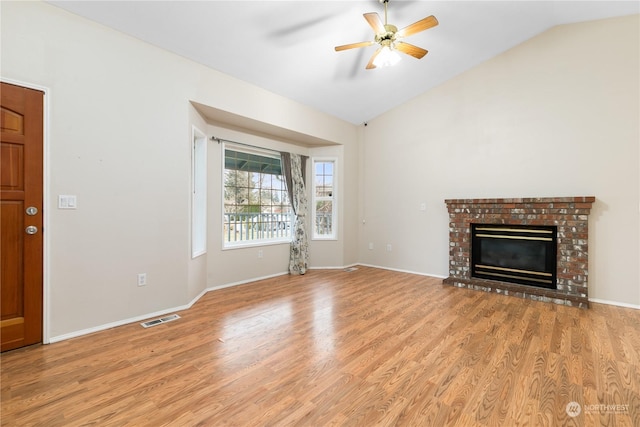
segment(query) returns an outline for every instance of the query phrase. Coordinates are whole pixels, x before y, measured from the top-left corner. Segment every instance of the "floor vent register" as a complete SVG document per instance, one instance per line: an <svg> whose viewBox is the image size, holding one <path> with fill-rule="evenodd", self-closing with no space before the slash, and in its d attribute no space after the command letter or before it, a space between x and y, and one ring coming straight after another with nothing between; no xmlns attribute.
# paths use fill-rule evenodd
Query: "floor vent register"
<svg viewBox="0 0 640 427"><path fill-rule="evenodd" d="M180 318L180 316L176 314L171 314L171 315L156 319L140 323L145 328L147 328L161 324L176 320Z"/></svg>

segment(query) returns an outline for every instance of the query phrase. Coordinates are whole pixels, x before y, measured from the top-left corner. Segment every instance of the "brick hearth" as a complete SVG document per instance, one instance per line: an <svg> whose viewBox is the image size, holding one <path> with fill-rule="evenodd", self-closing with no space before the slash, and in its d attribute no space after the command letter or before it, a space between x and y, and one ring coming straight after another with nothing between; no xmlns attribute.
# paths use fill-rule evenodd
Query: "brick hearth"
<svg viewBox="0 0 640 427"><path fill-rule="evenodd" d="M445 200L449 213L449 234L450 238L449 277L442 282L445 284L498 293L524 298L584 308L588 308L588 216L595 197L581 197L527 198L494 199L451 199ZM557 226L557 290L471 277L470 259L471 249L470 223L540 225Z"/></svg>

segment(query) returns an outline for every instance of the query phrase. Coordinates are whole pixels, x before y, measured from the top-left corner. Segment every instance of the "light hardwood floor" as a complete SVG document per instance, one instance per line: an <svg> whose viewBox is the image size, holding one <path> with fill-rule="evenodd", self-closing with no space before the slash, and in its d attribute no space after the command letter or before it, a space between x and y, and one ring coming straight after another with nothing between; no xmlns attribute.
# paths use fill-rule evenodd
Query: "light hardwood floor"
<svg viewBox="0 0 640 427"><path fill-rule="evenodd" d="M327 425L486 426L640 426L640 311L597 304L586 310L443 286L439 279L364 267L353 272L313 270L302 276L284 276L208 293L176 321L146 329L136 323L46 346L35 346L1 354L1 393L2 426L162 426L323 426ZM573 401L581 405L579 415L570 418L566 406Z"/></svg>

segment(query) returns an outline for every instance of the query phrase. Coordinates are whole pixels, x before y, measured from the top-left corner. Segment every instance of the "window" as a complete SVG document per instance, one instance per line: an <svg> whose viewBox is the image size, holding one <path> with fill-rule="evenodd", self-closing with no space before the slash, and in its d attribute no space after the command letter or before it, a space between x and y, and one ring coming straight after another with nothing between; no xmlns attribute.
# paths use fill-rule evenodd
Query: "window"
<svg viewBox="0 0 640 427"><path fill-rule="evenodd" d="M312 220L314 225L313 230L313 239L336 239L336 190L335 185L336 163L336 159L314 159L313 162L313 216Z"/></svg>
<svg viewBox="0 0 640 427"><path fill-rule="evenodd" d="M206 207L207 203L207 198L206 194L207 190L206 184L207 180L207 140L205 135L193 126L192 131L192 185L191 204L192 212L191 231L192 259L206 253L206 240L207 236L206 223L207 211Z"/></svg>
<svg viewBox="0 0 640 427"><path fill-rule="evenodd" d="M224 163L223 192L224 202L223 239L225 248L269 243L290 242L292 229L292 211L284 180L280 158L278 154L229 144L224 146Z"/></svg>

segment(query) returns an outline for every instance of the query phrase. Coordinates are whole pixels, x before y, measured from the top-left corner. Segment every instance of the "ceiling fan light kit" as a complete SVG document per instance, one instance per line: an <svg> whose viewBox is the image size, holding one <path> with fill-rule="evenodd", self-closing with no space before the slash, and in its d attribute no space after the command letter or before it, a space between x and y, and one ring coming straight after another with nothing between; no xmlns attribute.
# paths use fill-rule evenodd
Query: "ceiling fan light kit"
<svg viewBox="0 0 640 427"><path fill-rule="evenodd" d="M395 65L401 60L401 56L390 46L383 46L379 54L374 58L373 65L377 68L386 67Z"/></svg>
<svg viewBox="0 0 640 427"><path fill-rule="evenodd" d="M377 13L364 13L364 17L372 28L375 34L374 41L359 42L335 47L336 52L356 48L367 47L376 44L380 46L374 53L367 64L366 69L370 69L387 66L395 65L400 59L399 51L416 58L420 59L426 55L428 51L424 49L402 41L401 39L436 26L438 23L437 19L432 15L422 19L410 25L399 30L393 25L387 23L387 8L389 0L379 0L384 4L385 10L385 15L384 24Z"/></svg>

